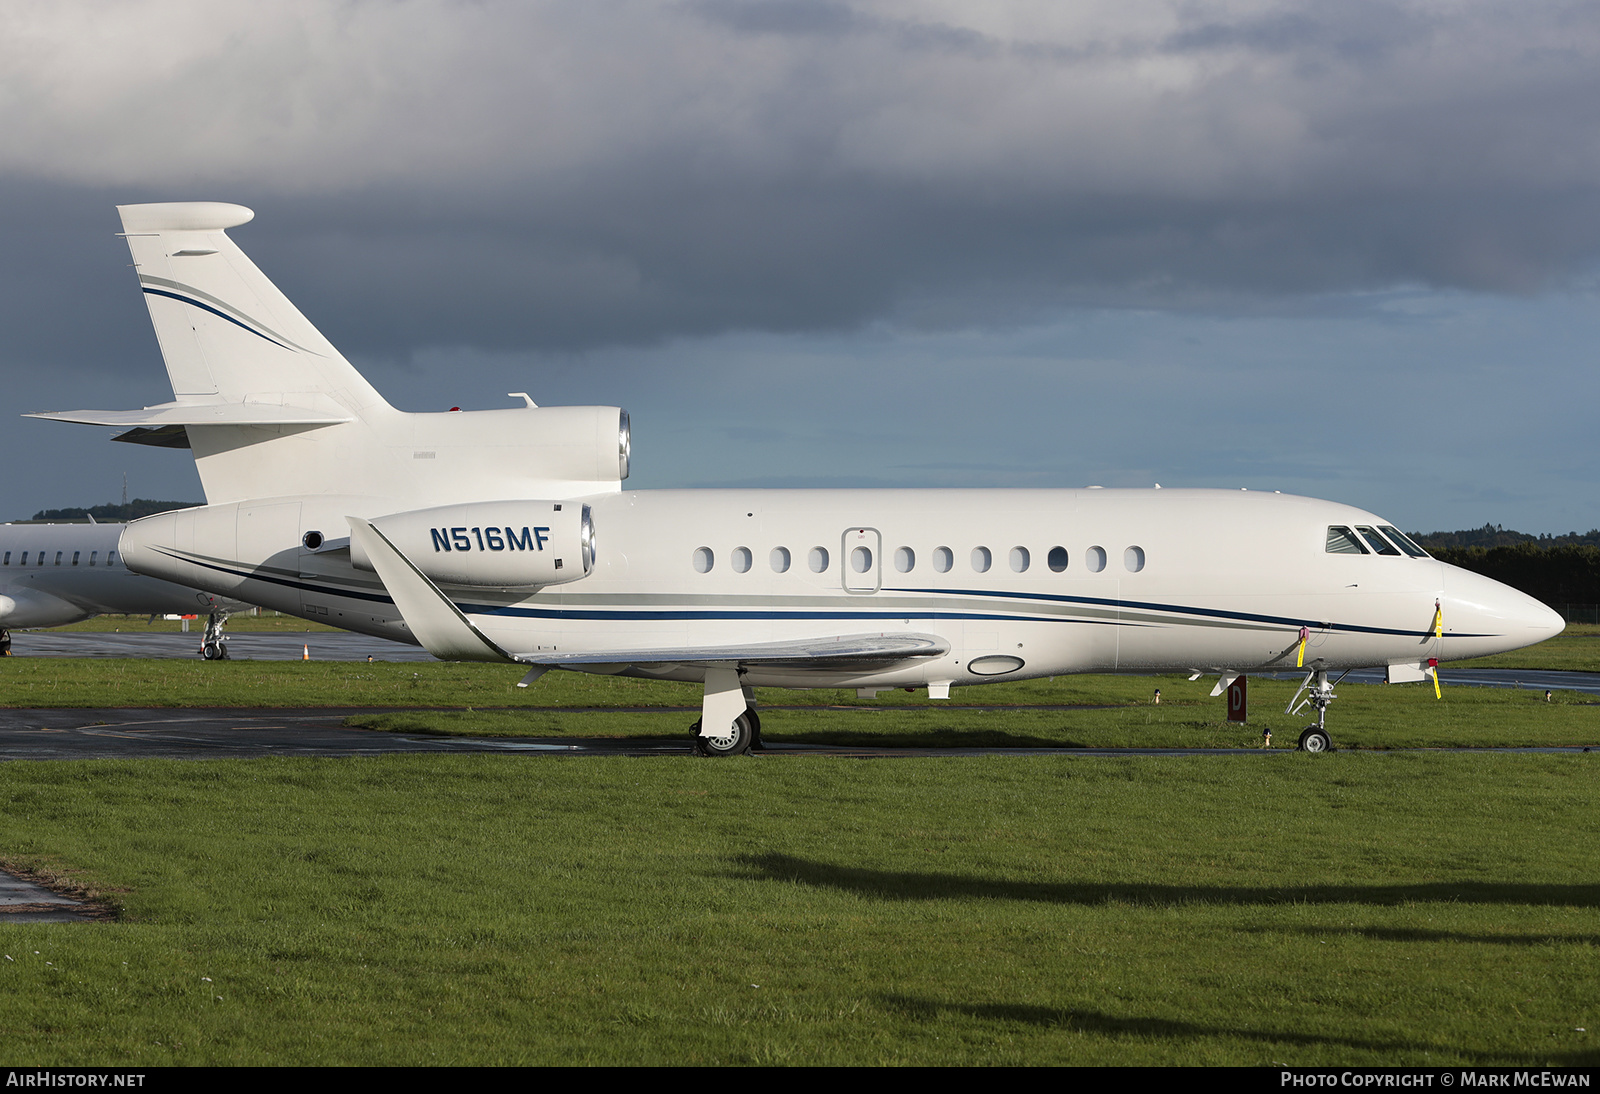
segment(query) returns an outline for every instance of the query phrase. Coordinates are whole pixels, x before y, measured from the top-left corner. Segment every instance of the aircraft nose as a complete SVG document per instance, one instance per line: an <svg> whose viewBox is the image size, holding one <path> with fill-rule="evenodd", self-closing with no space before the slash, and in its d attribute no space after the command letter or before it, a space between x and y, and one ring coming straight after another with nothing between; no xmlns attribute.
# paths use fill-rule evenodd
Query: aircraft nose
<svg viewBox="0 0 1600 1094"><path fill-rule="evenodd" d="M1448 656L1453 659L1510 651L1541 642L1561 632L1566 624L1560 615L1533 597L1493 579L1445 564L1443 614Z"/></svg>

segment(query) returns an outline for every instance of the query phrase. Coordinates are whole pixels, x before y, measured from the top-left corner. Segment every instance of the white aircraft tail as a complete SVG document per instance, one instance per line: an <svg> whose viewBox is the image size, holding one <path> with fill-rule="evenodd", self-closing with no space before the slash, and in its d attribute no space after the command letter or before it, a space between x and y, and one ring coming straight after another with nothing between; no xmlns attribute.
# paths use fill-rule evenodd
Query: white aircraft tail
<svg viewBox="0 0 1600 1094"><path fill-rule="evenodd" d="M226 229L249 222L255 214L240 205L197 202L119 206L123 227L177 400L181 403L249 403L299 406L356 416L369 409L389 409L384 400L256 266L226 234Z"/></svg>
<svg viewBox="0 0 1600 1094"><path fill-rule="evenodd" d="M514 409L414 414L395 411L230 239L226 230L252 220L252 210L230 203L193 202L119 206L119 212L174 392L175 401L134 411L78 411L39 413L37 417L125 428L118 440L192 449L209 504L284 496L333 495L397 498L423 505L503 498L563 498L617 490L627 473L629 442L626 414L616 407L536 407L530 398Z"/></svg>

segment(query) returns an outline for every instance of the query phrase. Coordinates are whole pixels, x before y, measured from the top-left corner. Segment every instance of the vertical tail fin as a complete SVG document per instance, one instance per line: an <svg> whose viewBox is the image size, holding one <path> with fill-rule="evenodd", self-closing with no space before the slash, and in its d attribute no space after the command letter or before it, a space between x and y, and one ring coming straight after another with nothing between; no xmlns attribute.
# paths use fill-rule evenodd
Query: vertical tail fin
<svg viewBox="0 0 1600 1094"><path fill-rule="evenodd" d="M248 223L255 214L245 207L225 203L197 202L118 206L123 228L178 402L255 402L332 410L328 403L358 415L369 407L388 406L379 395L225 233L228 228Z"/></svg>

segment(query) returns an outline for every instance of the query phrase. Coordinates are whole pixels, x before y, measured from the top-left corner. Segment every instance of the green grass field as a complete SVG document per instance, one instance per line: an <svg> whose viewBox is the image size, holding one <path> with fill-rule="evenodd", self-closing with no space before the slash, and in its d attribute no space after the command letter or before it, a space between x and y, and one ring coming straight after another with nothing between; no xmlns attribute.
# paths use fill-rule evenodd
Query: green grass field
<svg viewBox="0 0 1600 1094"><path fill-rule="evenodd" d="M1600 1064L1600 858L1594 835L1599 754L1377 752L1403 744L1600 744L1600 708L1584 697L1449 686L1439 702L1427 686L1342 686L1329 718L1338 753L1176 758L1016 756L864 760L798 755L711 760L480 755L329 759L0 763L0 860L96 898L115 914L105 923L0 926L0 1042L7 1065L316 1064L1196 1064L1287 1065ZM408 731L683 736L698 688L555 672L524 690L512 666L11 659L0 663L0 702L7 706L265 705L448 708L374 715ZM1252 744L1260 726L1228 727L1205 679L1078 676L957 691L949 705L891 692L870 703L840 691L760 692L769 740L936 744ZM1298 720L1280 714L1293 685L1252 679L1252 708L1291 746Z"/></svg>
<svg viewBox="0 0 1600 1094"><path fill-rule="evenodd" d="M873 762L819 757L717 761L467 756L342 760L0 764L0 842L10 860L71 877L117 907L119 922L0 928L0 1039L8 1065L313 1064L1600 1064L1600 890L1593 827L1596 759L1586 755L1343 754L1182 759L962 758Z"/></svg>

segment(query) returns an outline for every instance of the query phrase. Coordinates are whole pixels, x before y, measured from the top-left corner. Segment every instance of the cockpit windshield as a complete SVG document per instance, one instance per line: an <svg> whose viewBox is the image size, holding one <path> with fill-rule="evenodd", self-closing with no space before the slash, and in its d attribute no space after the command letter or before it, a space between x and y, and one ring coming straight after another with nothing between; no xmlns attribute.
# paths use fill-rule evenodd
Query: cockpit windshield
<svg viewBox="0 0 1600 1094"><path fill-rule="evenodd" d="M1330 526L1327 532L1326 553L1361 554L1369 554L1368 550L1355 535L1350 528L1342 526Z"/></svg>
<svg viewBox="0 0 1600 1094"><path fill-rule="evenodd" d="M1384 525L1379 528L1387 537L1410 556L1422 558L1430 557L1424 550L1406 535L1393 526Z"/></svg>

